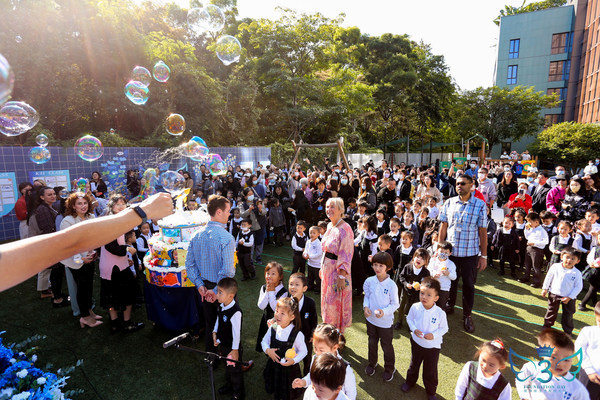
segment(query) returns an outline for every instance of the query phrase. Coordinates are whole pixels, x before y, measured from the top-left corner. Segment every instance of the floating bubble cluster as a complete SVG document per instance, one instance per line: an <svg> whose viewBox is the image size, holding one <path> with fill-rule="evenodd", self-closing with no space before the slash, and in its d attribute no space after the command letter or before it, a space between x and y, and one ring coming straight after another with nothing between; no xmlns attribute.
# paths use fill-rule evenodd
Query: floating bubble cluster
<svg viewBox="0 0 600 400"><path fill-rule="evenodd" d="M4 104L10 97L13 89L14 83L14 74L7 60L0 53L0 105Z"/></svg>
<svg viewBox="0 0 600 400"><path fill-rule="evenodd" d="M147 87L150 85L152 77L149 71L149 70L144 67L138 66L137 66L133 69L131 79L133 81L139 82L142 86Z"/></svg>
<svg viewBox="0 0 600 400"><path fill-rule="evenodd" d="M223 64L227 66L235 62L238 62L240 58L242 48L240 43L238 39L230 35L226 35L221 37L217 40L216 47L216 51L217 57L221 60Z"/></svg>
<svg viewBox="0 0 600 400"><path fill-rule="evenodd" d="M168 170L160 175L160 184L163 188L165 190L173 195L179 195L184 191L185 187L185 179L182 175L177 172Z"/></svg>
<svg viewBox="0 0 600 400"><path fill-rule="evenodd" d="M166 63L165 63L161 60L154 65L153 70L153 75L155 80L159 82L167 82L170 77L170 69Z"/></svg>
<svg viewBox="0 0 600 400"><path fill-rule="evenodd" d="M51 158L51 154L49 150L45 147L39 146L38 147L34 147L30 150L29 155L30 160L35 163L38 164L43 164L50 160Z"/></svg>
<svg viewBox="0 0 600 400"><path fill-rule="evenodd" d="M223 160L220 155L211 153L207 155L206 164L210 171L211 175L224 175L227 173L227 169Z"/></svg>
<svg viewBox="0 0 600 400"><path fill-rule="evenodd" d="M187 19L190 30L194 32L197 35L207 32L217 32L223 29L225 22L225 14L218 6L210 4L203 8L193 8L188 11Z"/></svg>
<svg viewBox="0 0 600 400"><path fill-rule="evenodd" d="M137 105L141 105L145 104L148 100L149 90L147 86L140 82L132 80L127 83L124 90L126 97L133 103Z"/></svg>
<svg viewBox="0 0 600 400"><path fill-rule="evenodd" d="M166 129L169 134L176 136L182 135L185 130L185 126L186 126L184 117L178 114L171 114L167 117L166 124Z"/></svg>
<svg viewBox="0 0 600 400"><path fill-rule="evenodd" d="M203 139L195 136L185 143L180 146L181 154L186 157L188 157L196 161L204 161L208 155L209 151L208 147Z"/></svg>
<svg viewBox="0 0 600 400"><path fill-rule="evenodd" d="M89 162L94 161L103 156L104 150L102 143L99 139L95 137L90 135L86 135L77 140L75 144L75 150L78 156L82 159Z"/></svg>
<svg viewBox="0 0 600 400"><path fill-rule="evenodd" d="M0 110L0 132L7 136L17 136L33 128L39 122L39 115L36 110L25 102L11 101L4 104Z"/></svg>
<svg viewBox="0 0 600 400"><path fill-rule="evenodd" d="M48 137L44 134L40 134L36 136L36 142L38 145L42 147L46 147L48 145L49 141Z"/></svg>

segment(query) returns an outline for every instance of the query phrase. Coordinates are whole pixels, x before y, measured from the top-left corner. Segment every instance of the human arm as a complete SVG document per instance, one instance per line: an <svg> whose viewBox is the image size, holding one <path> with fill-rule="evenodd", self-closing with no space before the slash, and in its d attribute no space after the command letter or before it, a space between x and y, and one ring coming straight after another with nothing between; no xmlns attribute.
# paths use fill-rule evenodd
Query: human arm
<svg viewBox="0 0 600 400"><path fill-rule="evenodd" d="M140 223L140 218L134 210L129 209L115 215L84 221L62 231L46 235L34 237L0 245L0 274L3 278L0 282L0 290L4 290L17 284L49 266L75 254L99 247L115 239ZM159 219L172 213L173 207L171 198L168 193L161 193L151 197L140 204L140 205L150 219ZM19 264L13 261L19 259Z"/></svg>
<svg viewBox="0 0 600 400"><path fill-rule="evenodd" d="M244 241L244 244L242 244L246 247L252 248L254 245L254 235L250 235L249 239L248 241Z"/></svg>
<svg viewBox="0 0 600 400"><path fill-rule="evenodd" d="M15 205L15 212L18 219L18 220L22 221L26 219L27 217L27 209L26 202L24 197L20 197L17 201Z"/></svg>
<svg viewBox="0 0 600 400"><path fill-rule="evenodd" d="M460 374L458 378L454 393L456 400L463 400L466 394L467 387L469 382L469 374L470 362L467 362L462 369Z"/></svg>
<svg viewBox="0 0 600 400"><path fill-rule="evenodd" d="M242 321L242 314L238 311L231 317L232 335L232 350L239 350L240 340L241 327ZM216 330L216 325L215 328Z"/></svg>
<svg viewBox="0 0 600 400"><path fill-rule="evenodd" d="M144 242L142 238L141 237L136 239L136 247L137 251L146 253L148 250L148 248L144 246Z"/></svg>
<svg viewBox="0 0 600 400"><path fill-rule="evenodd" d="M263 310L268 306L269 302L265 285L263 285L260 290L257 305L259 309Z"/></svg>
<svg viewBox="0 0 600 400"><path fill-rule="evenodd" d="M221 250L221 266L218 271L217 276L217 282L224 278L229 277L234 277L235 275L234 257L235 247L235 241L232 236L228 234L223 230L227 236L221 239L221 244L220 242ZM216 294L218 289L216 285L212 291Z"/></svg>
<svg viewBox="0 0 600 400"><path fill-rule="evenodd" d="M571 299L576 299L580 292L582 291L583 287L583 280L581 276L581 273L577 270L576 269L578 277L575 280L574 286L573 287L571 291L566 297L570 298Z"/></svg>
<svg viewBox="0 0 600 400"><path fill-rule="evenodd" d="M392 315L393 317L393 314L400 306L397 286L396 285L393 281L389 281L393 284L390 285L390 293L389 291L390 300L389 304L384 308L382 309L383 313L381 316L386 315Z"/></svg>
<svg viewBox="0 0 600 400"><path fill-rule="evenodd" d="M446 316L445 311L439 309L439 311L436 325L436 329L427 333L433 336L425 335L425 339L432 340L435 338L441 337L447 333L449 329Z"/></svg>
<svg viewBox="0 0 600 400"><path fill-rule="evenodd" d="M484 227L479 227L479 244L481 256L478 263L478 270L481 271L485 270L487 266L487 229Z"/></svg>
<svg viewBox="0 0 600 400"><path fill-rule="evenodd" d="M550 266L547 273L542 285L542 290L547 293L550 289L553 281L556 270L553 266Z"/></svg>
<svg viewBox="0 0 600 400"><path fill-rule="evenodd" d="M302 251L305 250L297 245L296 237L295 234L292 238L291 242L291 246L294 251Z"/></svg>
<svg viewBox="0 0 600 400"><path fill-rule="evenodd" d="M343 386L343 390L348 398L351 400L355 400L357 396L356 378L354 372L349 365L346 368L346 373L344 382Z"/></svg>

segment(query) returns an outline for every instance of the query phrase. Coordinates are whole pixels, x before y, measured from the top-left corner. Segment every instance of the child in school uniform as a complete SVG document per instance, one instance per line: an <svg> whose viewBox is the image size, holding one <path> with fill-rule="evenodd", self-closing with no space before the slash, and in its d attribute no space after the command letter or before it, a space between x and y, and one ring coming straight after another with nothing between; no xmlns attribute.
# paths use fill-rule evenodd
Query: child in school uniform
<svg viewBox="0 0 600 400"><path fill-rule="evenodd" d="M391 249L392 240L390 236L387 234L382 234L378 239L378 251L387 253L393 258L394 253Z"/></svg>
<svg viewBox="0 0 600 400"><path fill-rule="evenodd" d="M365 219L363 218L364 223L363 226L365 228L358 248L359 254L363 265L363 269L367 276L372 276L373 272L369 261L369 257L377 253L377 244L378 238L377 233L377 224L375 216L370 216Z"/></svg>
<svg viewBox="0 0 600 400"><path fill-rule="evenodd" d="M311 290L317 293L320 293L321 285L321 280L319 275L321 264L321 260L323 253L321 242L319 238L320 229L316 226L312 226L309 230L310 239L306 244L303 254L304 259L307 261L308 277L308 290Z"/></svg>
<svg viewBox="0 0 600 400"><path fill-rule="evenodd" d="M590 396L584 385L571 374L570 369L574 361L575 346L569 335L556 329L547 329L537 334L538 349L549 348L549 354L543 353L542 358L546 362L543 368L538 367L538 362L527 362L516 376L515 385L520 399L531 400L561 400L565 399L574 400L589 400Z"/></svg>
<svg viewBox="0 0 600 400"><path fill-rule="evenodd" d="M452 253L452 244L446 241L439 242L439 243L436 251L432 257L427 267L430 273L430 276L437 280L440 284L439 300L435 303L444 310L446 309L446 303L448 299L451 285L451 282L457 278L456 265L449 258Z"/></svg>
<svg viewBox="0 0 600 400"><path fill-rule="evenodd" d="M578 307L578 311L587 311L587 303L595 304L597 300L597 292L600 287L600 246L594 246L587 257L587 263L588 265L582 274L583 278L588 282L589 286L588 290L581 301Z"/></svg>
<svg viewBox="0 0 600 400"><path fill-rule="evenodd" d="M431 197L427 197L427 203L429 211L428 216L431 219L435 219L438 217L439 213L439 209L437 206L437 200L435 197L429 196Z"/></svg>
<svg viewBox="0 0 600 400"><path fill-rule="evenodd" d="M503 220L502 227L496 231L492 241L491 249L496 251L499 262L499 270L498 274L502 276L505 274L505 265L508 261L510 269L511 277L517 279L515 264L515 260L518 256L520 249L520 242L519 237L514 228L514 218L510 215L506 215Z"/></svg>
<svg viewBox="0 0 600 400"><path fill-rule="evenodd" d="M357 222L361 219L361 218L369 216L367 215L368 203L365 201L359 201L358 204L358 212L354 213L353 220Z"/></svg>
<svg viewBox="0 0 600 400"><path fill-rule="evenodd" d="M293 250L293 268L292 273L300 272L305 275L306 260L303 256L304 248L305 250L307 240L307 236L305 232L308 227L307 223L303 220L299 220L296 225L296 232L293 236L291 242L291 246Z"/></svg>
<svg viewBox="0 0 600 400"><path fill-rule="evenodd" d="M238 262L242 271L243 275L242 281L256 278L256 272L252 260L251 254L254 243L254 236L251 231L251 223L250 219L243 219L240 225L240 230L236 238L237 246Z"/></svg>
<svg viewBox="0 0 600 400"><path fill-rule="evenodd" d="M261 286L258 302L258 306L263 312L262 318L259 327L256 346L255 348L257 352L262 352L263 350L261 343L264 335L268 328L268 320L274 317L274 310L278 299L288 296L288 292L282 282L284 277L283 272L283 267L278 262L271 262L266 265L264 272L265 276L265 285Z"/></svg>
<svg viewBox="0 0 600 400"><path fill-rule="evenodd" d="M297 399L301 397L301 390L292 388L292 382L297 378L301 378L299 363L306 357L307 353L304 336L301 330L301 326L298 303L293 297L283 297L277 300L274 316L274 322L268 329L261 341L261 349L269 358L263 372L266 393L273 394L275 400L284 400ZM286 353L289 349L294 349L294 357L286 357Z"/></svg>
<svg viewBox="0 0 600 400"><path fill-rule="evenodd" d="M505 368L509 358L509 354L500 338L483 343L475 355L478 361L469 361L463 368L459 376L455 390L455 396L456 400L471 399L511 400L512 391L511 386L507 379L502 375L500 371Z"/></svg>
<svg viewBox="0 0 600 400"><path fill-rule="evenodd" d="M412 211L405 211L402 224L400 227L401 232L407 231L411 231L413 235L413 241L412 245L416 248L420 247L420 235L418 227L414 224L414 215Z"/></svg>
<svg viewBox="0 0 600 400"><path fill-rule="evenodd" d="M600 399L600 302L595 304L594 312L596 325L591 326L587 326L582 329L575 342L575 350L581 349L583 358L582 365L582 370L579 374L579 380L587 389L592 400L596 400Z"/></svg>
<svg viewBox="0 0 600 400"><path fill-rule="evenodd" d="M319 240L322 241L323 237L324 234L326 233L328 224L326 221L319 221L317 225L319 230Z"/></svg>
<svg viewBox="0 0 600 400"><path fill-rule="evenodd" d="M398 317L398 321L394 326L395 329L401 329L404 317L407 315L411 306L419 301L420 289L420 284L423 279L430 276L427 266L430 261L430 256L426 249L420 248L415 251L412 261L405 265L402 269L398 277L398 287L402 286L401 300Z"/></svg>
<svg viewBox="0 0 600 400"><path fill-rule="evenodd" d="M347 366L345 362L334 355L330 353L323 353L315 358L310 373L311 384L306 391L303 398L305 400L348 400L352 398L347 396L343 390L347 375Z"/></svg>
<svg viewBox="0 0 600 400"><path fill-rule="evenodd" d="M587 219L581 219L576 222L576 232L574 236L575 240L574 241L573 247L582 253L581 255L581 259L576 267L579 271L583 271L587 265L586 259L591 249L593 237L591 233L592 231L592 225Z"/></svg>
<svg viewBox="0 0 600 400"><path fill-rule="evenodd" d="M236 239L241 229L241 223L243 219L241 216L240 210L239 208L235 208L233 209L232 210L232 217L230 218L229 229L230 234Z"/></svg>
<svg viewBox="0 0 600 400"><path fill-rule="evenodd" d="M555 222L555 215L551 212L546 210L540 211L540 217L542 221L542 226L547 233L550 241L558 234L557 226ZM544 249L544 256L545 260L544 265L544 271L548 271L547 270L551 264L552 253L549 248L550 244Z"/></svg>
<svg viewBox="0 0 600 400"><path fill-rule="evenodd" d="M549 239L547 233L541 226L541 220L538 213L534 212L530 212L526 217L527 222L524 233L527 245L526 249L527 253L525 260L525 270L524 275L521 279L521 282L529 281L530 272L532 276L532 281L531 286L535 288L541 288L542 272L542 265L544 257L544 247L549 244Z"/></svg>
<svg viewBox="0 0 600 400"><path fill-rule="evenodd" d="M307 280L304 274L300 273L293 273L290 277L288 285L288 291L291 297L293 297L298 301L299 307L299 313L301 324L301 330L304 336L307 349L307 355L303 361L303 374L306 375L309 373L313 349L312 336L313 338L313 332L317 326L317 313L315 303L313 299L305 295L308 288Z"/></svg>
<svg viewBox="0 0 600 400"><path fill-rule="evenodd" d="M389 232L390 228L389 226L389 222L386 217L387 213L385 209L381 208L379 209L378 209L376 213L377 223L377 235L380 236Z"/></svg>
<svg viewBox="0 0 600 400"><path fill-rule="evenodd" d="M428 207L423 207L417 217L416 225L418 230L420 240L419 241L419 245L422 245L425 232L431 219L429 217L429 211Z"/></svg>
<svg viewBox="0 0 600 400"><path fill-rule="evenodd" d="M549 264L548 268L552 265L556 263L560 262L560 258L562 250L568 247L573 247L574 239L572 235L572 224L568 221L564 220L559 222L557 227L558 235L556 235L550 240L549 249L552 254Z"/></svg>
<svg viewBox="0 0 600 400"><path fill-rule="evenodd" d="M589 221L592 227L591 234L593 238L592 241L592 247L597 246L599 242L598 237L600 234L600 223L597 223L600 217L598 208L591 208L586 211L585 215L585 219Z"/></svg>
<svg viewBox="0 0 600 400"><path fill-rule="evenodd" d="M354 217L358 211L357 203L355 198L353 197L352 197L348 199L348 205L346 209L346 215L349 219L354 220Z"/></svg>
<svg viewBox="0 0 600 400"><path fill-rule="evenodd" d="M413 246L413 235L411 231L403 231L400 236L400 245L396 249L394 253L394 271L393 278L397 284L398 283L399 275L405 265L409 263L412 259L417 248Z"/></svg>
<svg viewBox="0 0 600 400"><path fill-rule="evenodd" d="M239 304L235 299L237 293L238 287L236 279L227 277L220 280L217 285L217 300L219 303L217 310L217 317L213 331L213 342L220 355L227 358L242 361L243 350L241 341L243 312ZM245 393L242 364L237 364L231 365L226 362L225 371L225 384L217 390L221 395L232 394L232 400L243 398Z"/></svg>
<svg viewBox="0 0 600 400"><path fill-rule="evenodd" d="M448 332L446 313L435 304L439 297L440 286L438 281L430 277L425 277L420 285L419 302L412 305L407 318L407 322L411 332L411 363L406 375L406 382L401 386L401 390L406 393L416 384L421 364L423 364L423 381L429 400L437 400L436 394L438 382L438 364L443 335Z"/></svg>
<svg viewBox="0 0 600 400"><path fill-rule="evenodd" d="M525 229L526 223L525 218L526 214L523 209L517 208L512 213L515 219L515 230L518 236L520 241L519 245L518 262L520 268L524 270L525 264L526 250L527 246L527 242L525 238ZM527 281L522 282L527 284L528 278Z"/></svg>
<svg viewBox="0 0 600 400"><path fill-rule="evenodd" d="M387 273L393 268L393 259L388 253L378 252L373 256L372 265L375 275L366 279L363 288L364 294L363 309L367 324L368 346L368 364L365 369L365 373L369 376L374 375L378 357L377 347L380 341L384 356L384 364L383 381L392 381L395 371L395 356L392 344L394 313L399 306L397 286Z"/></svg>
<svg viewBox="0 0 600 400"><path fill-rule="evenodd" d="M401 224L399 219L395 217L394 217L390 219L390 232L387 234L390 236L392 243L391 241L390 249L392 250L393 254L398 246L399 246L400 242L400 224Z"/></svg>
<svg viewBox="0 0 600 400"><path fill-rule="evenodd" d="M283 209L278 198L272 198L270 205L269 213L268 218L269 225L273 231L274 239L276 246L281 247L283 244L283 239L285 228L286 222Z"/></svg>
<svg viewBox="0 0 600 400"><path fill-rule="evenodd" d="M149 249L148 241L151 237L150 228L150 223L146 221L139 225L139 235L136 240L135 246L137 251L137 256L139 260L143 262L143 258L144 258Z"/></svg>
<svg viewBox="0 0 600 400"><path fill-rule="evenodd" d="M548 308L544 320L544 327L552 327L557 318L559 309L562 304L562 311L561 324L564 332L571 336L574 328L573 321L576 298L583 288L581 272L575 267L581 257L580 252L571 247L567 247L561 251L561 263L554 264L550 267L543 283L541 296L548 297Z"/></svg>

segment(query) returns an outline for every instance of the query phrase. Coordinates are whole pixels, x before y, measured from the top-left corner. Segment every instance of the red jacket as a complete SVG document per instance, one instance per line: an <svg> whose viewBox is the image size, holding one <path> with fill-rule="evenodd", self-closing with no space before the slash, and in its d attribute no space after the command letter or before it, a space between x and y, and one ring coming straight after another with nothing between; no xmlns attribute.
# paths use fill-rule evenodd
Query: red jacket
<svg viewBox="0 0 600 400"><path fill-rule="evenodd" d="M15 209L16 215L19 221L22 221L27 219L27 208L25 198L25 196L21 196L17 201L15 205Z"/></svg>
<svg viewBox="0 0 600 400"><path fill-rule="evenodd" d="M523 208L527 214L532 206L532 198L529 194L525 194L525 200L523 200L519 198L517 198L518 194L519 193L514 193L516 194L511 195L507 204L505 205L509 208Z"/></svg>

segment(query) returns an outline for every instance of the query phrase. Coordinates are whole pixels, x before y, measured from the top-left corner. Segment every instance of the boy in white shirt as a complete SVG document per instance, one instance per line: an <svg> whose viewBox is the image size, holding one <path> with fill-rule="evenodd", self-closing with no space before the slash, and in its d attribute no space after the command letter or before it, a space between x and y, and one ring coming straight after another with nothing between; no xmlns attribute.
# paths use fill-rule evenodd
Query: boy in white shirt
<svg viewBox="0 0 600 400"><path fill-rule="evenodd" d="M575 347L570 337L563 332L553 329L544 329L537 336L539 346L537 350L541 357L548 362L548 367L540 361L535 364L531 362L526 363L516 376L515 384L520 399L535 400L589 400L590 396L582 383L575 379L569 371L575 358L570 358L575 352ZM550 355L542 352L548 347L552 348Z"/></svg>
<svg viewBox="0 0 600 400"><path fill-rule="evenodd" d="M583 371L580 372L579 379L589 392L590 398L595 399L600 398L600 302L597 302L594 308L596 325L584 327L580 332L575 343L575 347L576 351L581 349L583 358L582 367Z"/></svg>
<svg viewBox="0 0 600 400"><path fill-rule="evenodd" d="M581 291L583 287L581 271L573 267L580 261L580 252L571 247L567 247L561 251L561 263L554 264L550 267L543 284L543 289L541 295L548 298L548 308L544 320L544 327L552 327L558 315L558 310L562 304L562 312L561 323L563 330L566 334L571 335L574 329L573 322L573 316L575 312L575 304L577 296Z"/></svg>
<svg viewBox="0 0 600 400"><path fill-rule="evenodd" d="M413 304L407 317L407 322L411 331L411 363L406 375L406 381L400 389L404 392L410 391L417 381L420 368L423 363L423 381L429 400L437 400L436 394L438 382L438 363L443 335L449 331L445 312L434 303L439 300L440 285L438 281L430 277L425 277L420 284L420 302Z"/></svg>
<svg viewBox="0 0 600 400"><path fill-rule="evenodd" d="M342 390L346 373L346 363L331 353L325 352L315 357L311 367L310 373L311 385L305 392L303 400L349 400Z"/></svg>
<svg viewBox="0 0 600 400"><path fill-rule="evenodd" d="M544 258L544 249L549 243L549 238L547 232L541 225L541 219L538 213L534 212L530 212L526 217L527 222L524 233L527 244L525 260L525 273L521 280L528 280L531 273L532 277L532 282L530 286L537 288L541 287L542 266Z"/></svg>
<svg viewBox="0 0 600 400"><path fill-rule="evenodd" d="M435 197L428 197L427 204L428 204L429 212L428 217L432 219L436 219L439 214L439 209L437 206L437 201Z"/></svg>
<svg viewBox="0 0 600 400"><path fill-rule="evenodd" d="M318 226L312 226L309 230L310 239L306 244L303 256L307 261L308 267L308 290L312 290L316 293L320 293L321 283L319 275L321 264L321 259L323 253L321 243L319 239L320 231Z"/></svg>
<svg viewBox="0 0 600 400"><path fill-rule="evenodd" d="M451 286L451 282L457 278L456 265L448 258L452 253L452 244L446 241L443 241L438 243L437 249L430 261L427 267L430 271L430 275L440 283L440 292L438 301L436 301L436 305L445 310L447 301L449 296L449 291Z"/></svg>
<svg viewBox="0 0 600 400"><path fill-rule="evenodd" d="M393 327L394 313L399 307L398 289L393 280L389 277L388 272L393 268L393 261L392 256L385 252L377 252L372 259L372 265L375 275L366 279L363 286L364 294L363 309L367 322L368 348L368 364L365 371L368 376L372 376L375 372L378 356L377 346L380 341L384 356L384 370L383 377L384 381L392 381L395 371L395 356L392 344L393 336Z"/></svg>

